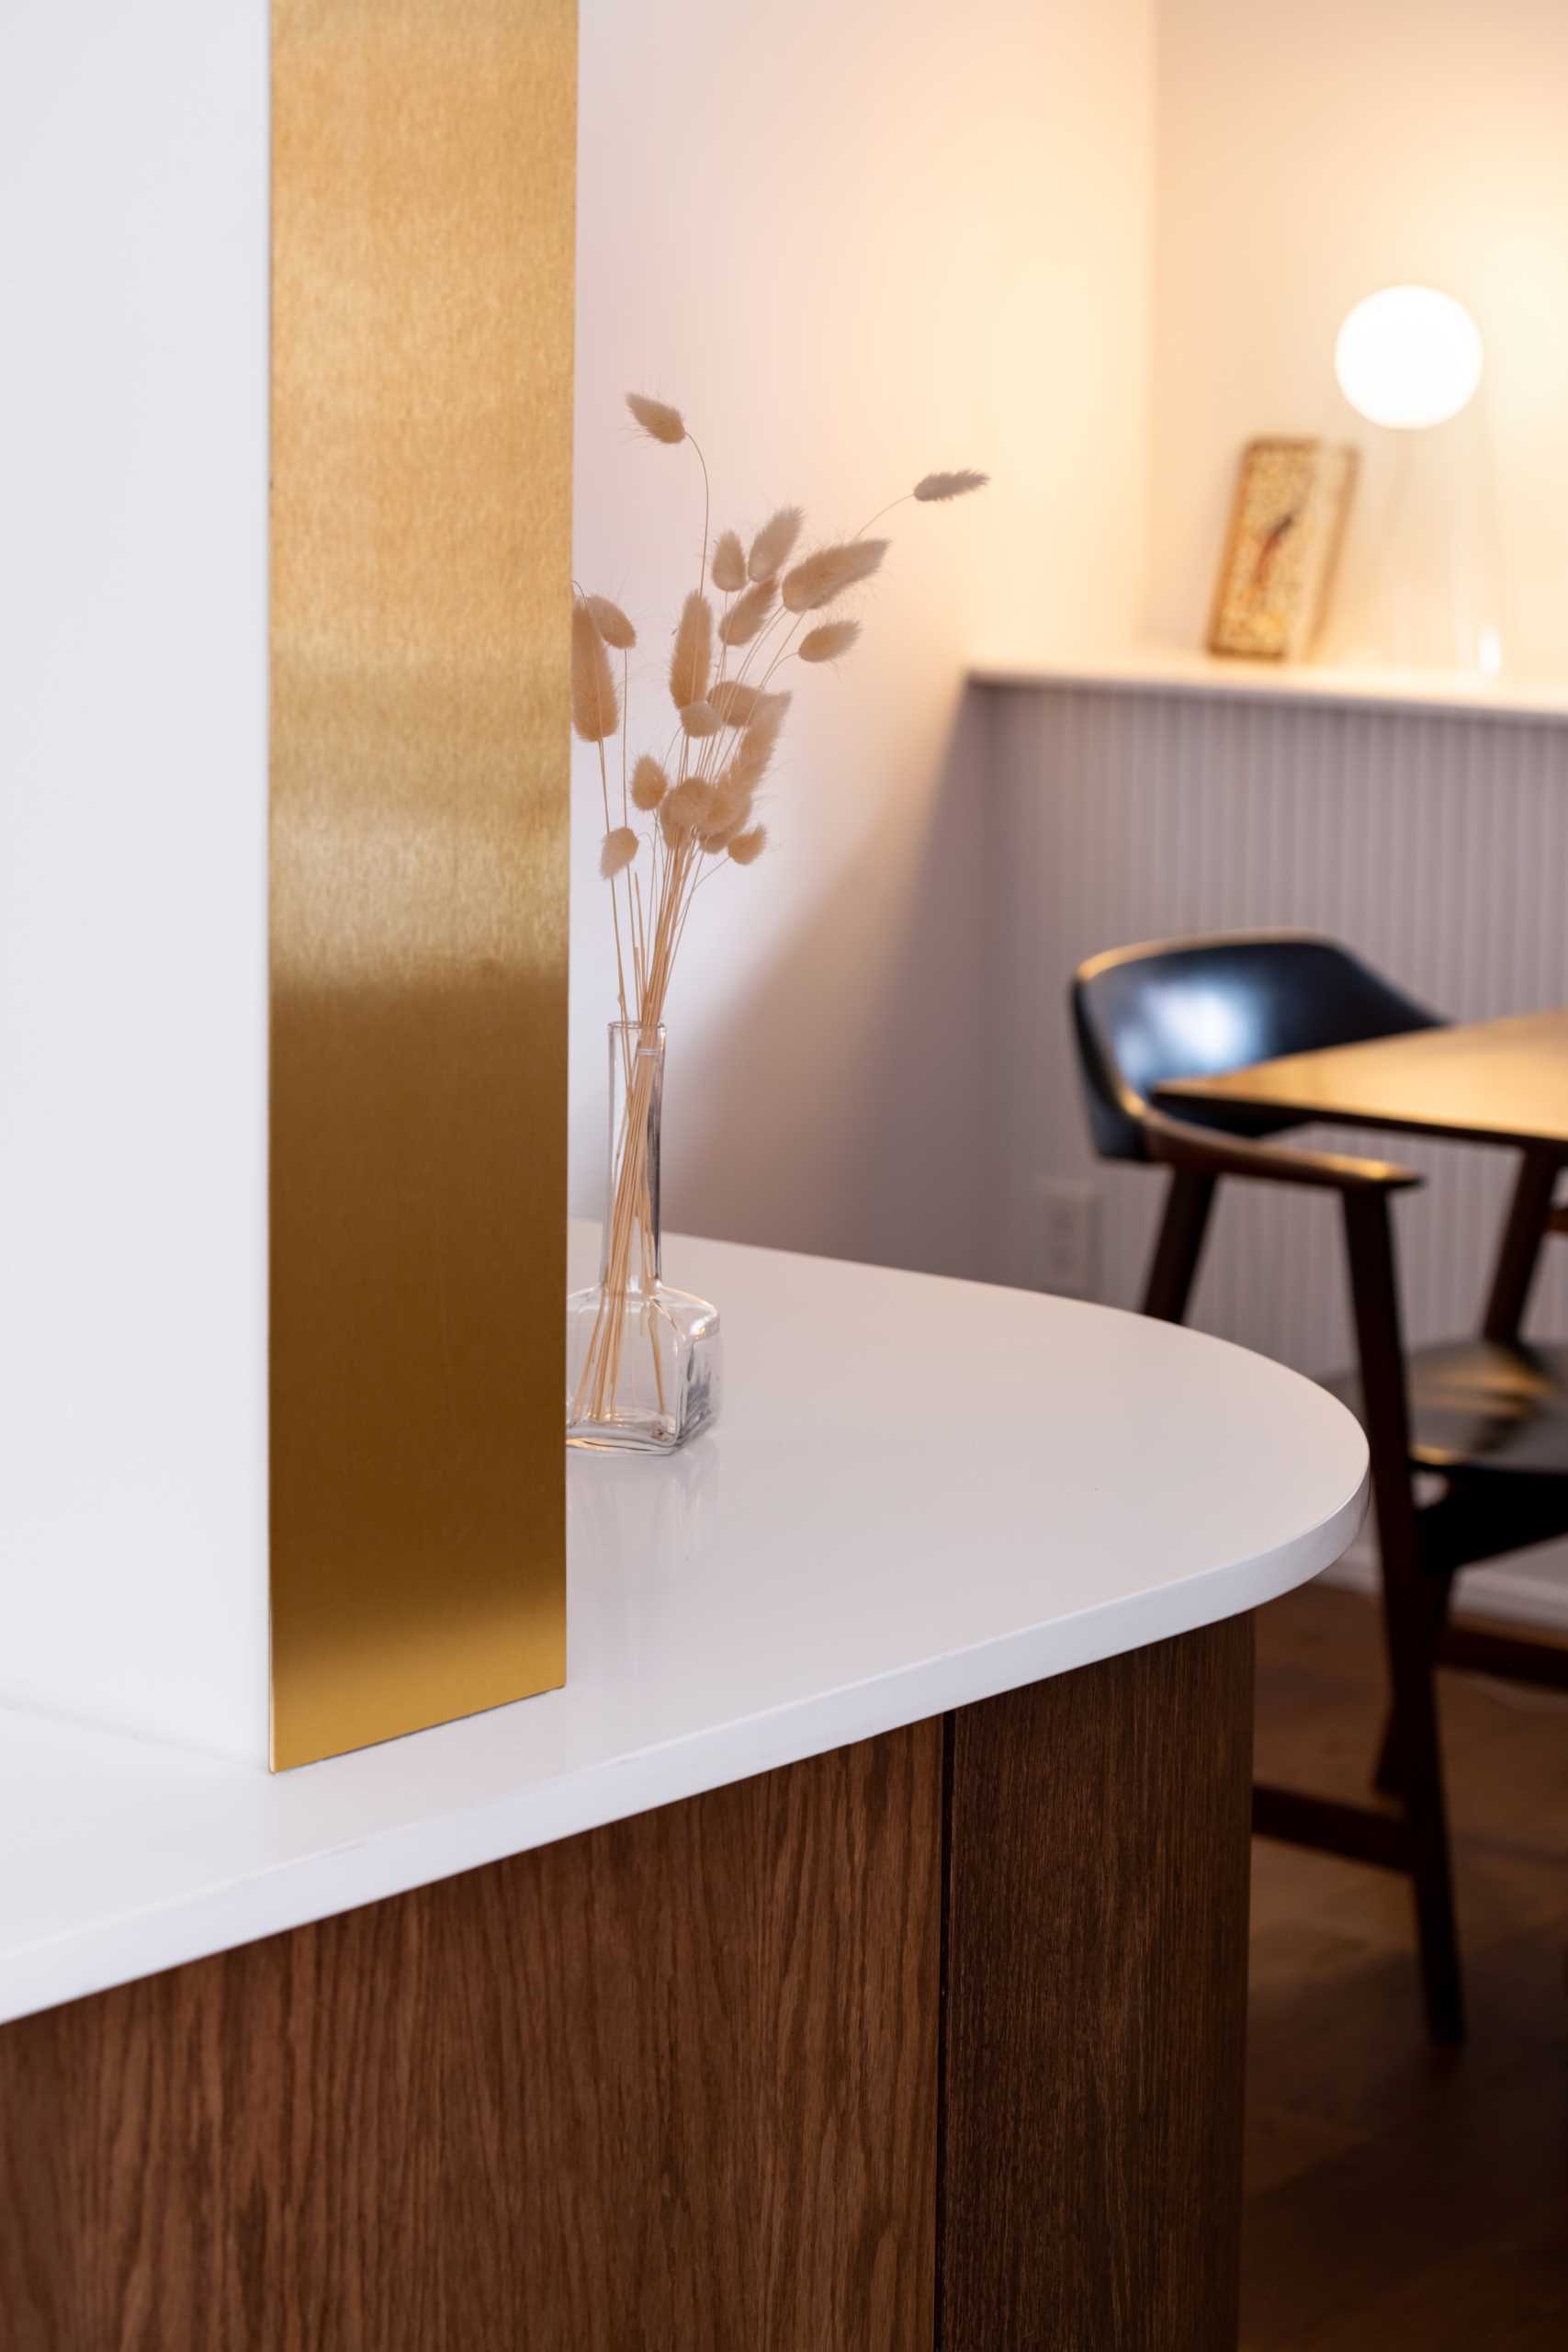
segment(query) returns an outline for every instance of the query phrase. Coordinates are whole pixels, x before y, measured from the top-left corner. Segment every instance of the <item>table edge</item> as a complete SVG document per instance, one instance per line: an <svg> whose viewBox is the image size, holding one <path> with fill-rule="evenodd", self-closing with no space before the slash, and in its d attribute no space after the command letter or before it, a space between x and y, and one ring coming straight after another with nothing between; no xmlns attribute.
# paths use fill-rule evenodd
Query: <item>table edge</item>
<svg viewBox="0 0 1568 2352"><path fill-rule="evenodd" d="M1301 1054L1277 1056L1229 1071L1168 1080L1150 1090L1156 1105L1178 1111L1196 1103L1221 1110L1240 1108L1275 1113L1303 1123L1432 1137L1504 1148L1568 1152L1568 1126L1556 1135L1533 1127L1404 1117L1395 1113L1332 1105L1272 1087L1265 1093L1248 1092L1243 1081L1262 1072L1290 1072L1293 1066L1334 1054L1351 1055L1433 1036L1447 1045L1467 1033L1499 1032L1542 1021L1557 1022L1568 1030L1568 1007L1541 1007L1472 1022L1442 1022L1435 1028L1396 1034L1390 1037L1349 1041L1340 1046L1304 1049Z"/></svg>
<svg viewBox="0 0 1568 2352"><path fill-rule="evenodd" d="M1568 1135L1553 1136L1534 1128L1483 1126L1404 1118L1386 1111L1374 1114L1279 1093L1251 1095L1240 1091L1208 1090L1199 1081L1179 1081L1153 1090L1156 1105L1174 1112L1198 1104L1221 1110L1240 1108L1275 1113L1300 1125L1313 1125L1473 1144L1491 1148L1513 1148L1568 1154ZM1223 1141L1224 1130L1207 1130Z"/></svg>
<svg viewBox="0 0 1568 2352"><path fill-rule="evenodd" d="M1173 1585L1134 1594L757 1715L749 1716L538 1784L266 1867L142 1912L115 1915L0 1953L0 2025L519 1854L1242 1614L1313 1579L1350 1548L1366 1516L1370 1480L1364 1460L1357 1489L1325 1519L1267 1555L1220 1565Z"/></svg>

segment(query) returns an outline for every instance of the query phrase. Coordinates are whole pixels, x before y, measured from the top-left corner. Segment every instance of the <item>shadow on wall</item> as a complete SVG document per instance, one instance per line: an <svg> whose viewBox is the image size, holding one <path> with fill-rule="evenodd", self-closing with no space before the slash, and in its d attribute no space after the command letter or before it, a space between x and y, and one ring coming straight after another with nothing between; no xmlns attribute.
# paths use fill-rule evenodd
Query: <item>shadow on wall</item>
<svg viewBox="0 0 1568 2352"><path fill-rule="evenodd" d="M986 1188L976 1146L983 1107L985 1062L983 957L987 808L979 698L967 693L960 706L923 816L913 804L893 846L886 829L863 842L853 862L832 877L813 914L780 958L713 1023L690 1069L672 1062L666 1095L665 1227L906 1269L967 1275L979 1266ZM865 944L885 935L890 945L879 976L868 985Z"/></svg>

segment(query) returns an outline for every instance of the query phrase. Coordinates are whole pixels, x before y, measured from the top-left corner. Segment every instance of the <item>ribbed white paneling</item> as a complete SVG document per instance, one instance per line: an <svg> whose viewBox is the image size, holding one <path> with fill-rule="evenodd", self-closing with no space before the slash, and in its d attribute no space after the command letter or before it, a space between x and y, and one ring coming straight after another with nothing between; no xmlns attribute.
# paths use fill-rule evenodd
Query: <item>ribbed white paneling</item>
<svg viewBox="0 0 1568 2352"><path fill-rule="evenodd" d="M1136 1304L1166 1180L1147 1170L1100 1167L1089 1151L1065 1001L1074 966L1097 949L1165 936L1286 925L1336 935L1432 1007L1469 1020L1568 1002L1568 722L1062 684L976 689L986 704L993 869L987 985L993 1052L987 1142L998 1213L979 1269L992 1278L1030 1284L1040 1277L1040 1188L1054 1178L1093 1179L1100 1193L1102 1241L1097 1294L1115 1305ZM1348 1347L1337 1205L1310 1195L1233 1183L1223 1190L1192 1319L1313 1373L1344 1360ZM1511 1177L1511 1155L1360 1135L1342 1141L1416 1166L1430 1181L1398 1207L1407 1335L1414 1340L1475 1325ZM1550 1245L1531 1327L1568 1330L1568 1241Z"/></svg>

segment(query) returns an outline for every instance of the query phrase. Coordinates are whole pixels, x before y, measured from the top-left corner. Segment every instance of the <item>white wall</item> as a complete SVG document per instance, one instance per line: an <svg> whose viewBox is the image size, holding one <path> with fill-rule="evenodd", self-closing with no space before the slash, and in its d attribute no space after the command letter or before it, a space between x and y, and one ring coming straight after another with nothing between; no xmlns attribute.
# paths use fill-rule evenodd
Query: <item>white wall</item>
<svg viewBox="0 0 1568 2352"><path fill-rule="evenodd" d="M777 9L582 0L577 486L579 571L643 624L639 703L661 719L663 644L700 527L690 459L630 436L619 395L637 384L682 401L710 454L721 524L801 496L825 530L851 528L931 464L978 463L997 477L982 501L902 515L861 650L796 702L762 865L716 883L698 910L673 1003L667 1212L672 1226L920 1266L985 1266L994 1170L977 1145L990 1082L1030 1083L1018 1039L989 1035L983 978L996 908L983 829L986 730L959 691L971 651L1021 661L1125 640L1142 612L1145 517L1152 517L1149 615L1162 636L1201 631L1238 445L1255 431L1337 425L1329 354L1339 314L1371 284L1414 275L1452 287L1483 321L1518 659L1562 673L1568 495L1568 186L1560 150L1568 16L1557 0L1324 0L1308 19L1280 0L840 0ZM0 661L0 1699L86 1712L260 1756L265 1734L265 0L62 1L0 11L0 272L7 289ZM613 996L589 765L576 777L573 1196L598 1205L603 1023Z"/></svg>
<svg viewBox="0 0 1568 2352"><path fill-rule="evenodd" d="M1331 359L1337 323L1355 300L1382 284L1412 279L1443 286L1472 308L1487 343L1488 370L1472 425L1447 428L1456 464L1470 465L1474 424L1485 427L1495 452L1507 662L1527 673L1568 674L1568 178L1562 142L1568 81L1568 8L1553 0L1321 0L1307 12L1292 0L1165 0L1158 10L1157 173L1150 627L1156 637L1193 644L1204 628L1238 450L1258 432L1325 432L1374 443L1337 391ZM1382 538L1387 437L1359 502L1350 586Z"/></svg>
<svg viewBox="0 0 1568 2352"><path fill-rule="evenodd" d="M669 1227L890 1262L962 1269L973 1262L987 1180L976 1152L980 945L986 926L979 779L953 752L964 672L977 642L1002 650L1122 639L1134 625L1143 556L1150 196L1151 0L805 0L786 11L679 0L660 10L584 0L581 23L576 531L579 577L623 602L644 634L633 677L634 748L664 745L668 634L695 565L702 512L695 460L631 435L620 396L643 388L681 404L709 458L718 525L750 529L780 501L801 499L822 532L850 531L930 467L975 464L996 477L980 500L900 512L885 575L861 601L868 636L840 673L807 678L792 712L762 863L715 881L694 913L671 1007L665 1208ZM596 1214L602 1195L603 1024L614 1009L594 760L579 750L573 915L573 1202Z"/></svg>
<svg viewBox="0 0 1568 2352"><path fill-rule="evenodd" d="M972 1136L982 867L976 814L949 758L966 655L976 636L1094 641L1126 629L1141 555L1149 175L1150 0L989 0L960 20L933 0L743 12L690 0L662 13L585 0L582 49L580 568L645 622L652 696L698 520L689 462L629 438L619 395L640 383L684 401L713 462L721 517L750 526L779 498L806 496L824 528L850 527L931 464L981 463L998 478L986 503L910 515L874 605L872 640L794 728L767 862L710 894L676 1001L668 1199L671 1222L897 1261L964 1263L984 1191ZM259 1758L265 1753L266 0L167 0L152 13L70 0L0 14L0 266L9 295L0 423L6 476L0 698L0 1702L64 1709ZM598 1191L600 1028L611 998L591 800L576 842L577 1197Z"/></svg>
<svg viewBox="0 0 1568 2352"><path fill-rule="evenodd" d="M106 0L0 9L0 282L6 286L6 361L0 378L0 1698L84 1713L265 1757L265 1121L266 0L168 0L137 10Z"/></svg>

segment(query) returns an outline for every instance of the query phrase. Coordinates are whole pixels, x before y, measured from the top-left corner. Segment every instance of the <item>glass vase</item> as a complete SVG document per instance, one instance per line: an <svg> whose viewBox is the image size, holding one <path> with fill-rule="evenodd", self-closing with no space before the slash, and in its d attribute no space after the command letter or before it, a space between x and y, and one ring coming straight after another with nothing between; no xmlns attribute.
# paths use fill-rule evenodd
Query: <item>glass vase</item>
<svg viewBox="0 0 1568 2352"><path fill-rule="evenodd" d="M721 1347L717 1309L699 1298L663 1284L660 1269L660 1157L665 1029L617 1022L609 1025L609 1103L607 1192L599 1282L568 1297L567 1443L582 1448L671 1453L714 1421L720 1402Z"/></svg>

